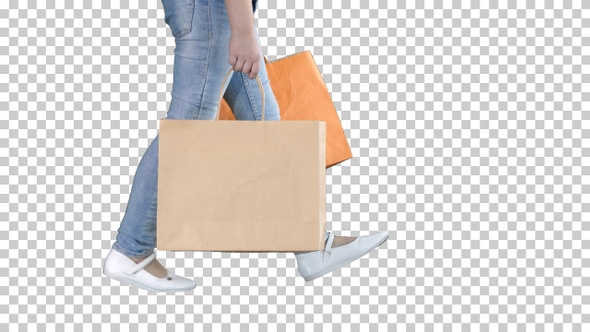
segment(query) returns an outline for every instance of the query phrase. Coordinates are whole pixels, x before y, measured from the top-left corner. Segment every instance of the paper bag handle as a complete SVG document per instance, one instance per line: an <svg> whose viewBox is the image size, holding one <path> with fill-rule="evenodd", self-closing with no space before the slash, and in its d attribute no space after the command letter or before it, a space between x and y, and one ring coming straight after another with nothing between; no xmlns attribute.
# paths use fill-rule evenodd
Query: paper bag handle
<svg viewBox="0 0 590 332"><path fill-rule="evenodd" d="M216 116L215 120L219 120L220 113L221 107L221 101L223 97L223 92L222 90L225 85L225 83L230 74L230 73L234 72L232 67L230 69L225 76L225 77L220 88L219 97L218 110L217 108ZM261 82L258 76L256 76L256 80L260 90L262 98L262 117L261 121L264 121L265 109L265 99L264 90Z"/></svg>

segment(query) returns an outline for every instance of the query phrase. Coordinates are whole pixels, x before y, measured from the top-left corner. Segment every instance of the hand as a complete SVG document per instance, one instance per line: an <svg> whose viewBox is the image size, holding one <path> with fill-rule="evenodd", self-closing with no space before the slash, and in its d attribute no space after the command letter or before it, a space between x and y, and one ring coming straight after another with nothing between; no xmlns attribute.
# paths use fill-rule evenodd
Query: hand
<svg viewBox="0 0 590 332"><path fill-rule="evenodd" d="M254 30L250 32L246 32L240 33L232 32L229 43L229 56L228 63L233 66L234 71L241 72L245 74L249 74L248 78L252 79L256 78L260 70L260 64L261 56L258 42L254 34Z"/></svg>

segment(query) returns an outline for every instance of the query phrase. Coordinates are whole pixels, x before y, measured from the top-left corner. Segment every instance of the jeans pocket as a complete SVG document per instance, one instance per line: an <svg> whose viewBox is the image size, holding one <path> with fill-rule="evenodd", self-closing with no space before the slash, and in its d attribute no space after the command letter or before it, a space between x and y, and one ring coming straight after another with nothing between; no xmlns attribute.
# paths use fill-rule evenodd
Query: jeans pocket
<svg viewBox="0 0 590 332"><path fill-rule="evenodd" d="M176 38L180 38L189 33L192 29L192 23L195 4L195 0L161 0L162 2L165 14L164 20L171 30L172 35Z"/></svg>

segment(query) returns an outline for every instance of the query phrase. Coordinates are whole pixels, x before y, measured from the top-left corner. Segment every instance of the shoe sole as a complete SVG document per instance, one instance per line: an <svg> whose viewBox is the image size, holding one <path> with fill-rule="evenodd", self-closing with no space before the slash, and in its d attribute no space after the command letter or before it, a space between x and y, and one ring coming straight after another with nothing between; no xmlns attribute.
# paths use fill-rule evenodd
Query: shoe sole
<svg viewBox="0 0 590 332"><path fill-rule="evenodd" d="M316 279L335 270L345 266L362 257L369 253L376 248L386 241L389 237L389 232L385 238L365 252L359 256L349 260L343 262L334 266L329 269L323 270L317 273L304 278L306 282Z"/></svg>
<svg viewBox="0 0 590 332"><path fill-rule="evenodd" d="M191 288L172 289L166 290L157 290L130 280L113 275L103 270L103 274L104 274L109 277L118 281L122 284L135 286L135 287L146 290L159 293L163 292L168 293L172 293L182 291L187 291L196 288L196 286Z"/></svg>

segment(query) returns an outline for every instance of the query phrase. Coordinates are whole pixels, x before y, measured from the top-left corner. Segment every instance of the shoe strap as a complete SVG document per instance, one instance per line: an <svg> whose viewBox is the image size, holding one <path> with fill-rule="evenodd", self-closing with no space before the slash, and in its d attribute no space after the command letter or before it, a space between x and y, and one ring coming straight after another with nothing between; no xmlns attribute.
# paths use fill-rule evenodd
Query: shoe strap
<svg viewBox="0 0 590 332"><path fill-rule="evenodd" d="M324 259L327 259L331 253L332 249L332 246L334 238L334 234L330 231L328 231L329 236L325 246L324 253Z"/></svg>
<svg viewBox="0 0 590 332"><path fill-rule="evenodd" d="M125 272L129 275L137 273L138 271L143 269L156 258L156 256L155 252L152 252L149 256L140 262L138 263L130 269Z"/></svg>

